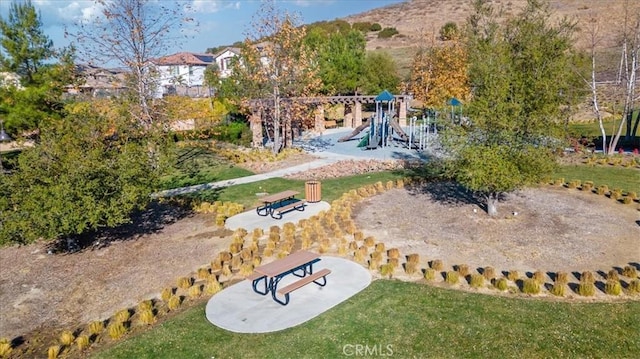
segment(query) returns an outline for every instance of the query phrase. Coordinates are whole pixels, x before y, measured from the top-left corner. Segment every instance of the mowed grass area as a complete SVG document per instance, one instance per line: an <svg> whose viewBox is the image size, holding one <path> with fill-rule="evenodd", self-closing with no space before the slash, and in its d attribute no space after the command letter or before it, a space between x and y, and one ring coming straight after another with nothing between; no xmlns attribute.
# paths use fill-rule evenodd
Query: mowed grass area
<svg viewBox="0 0 640 359"><path fill-rule="evenodd" d="M484 295L391 280L377 280L362 292L312 320L297 327L269 334L236 334L217 328L206 320L203 304L190 309L152 330L133 337L97 354L92 358L335 358L353 356L357 345L367 346L378 354L369 356L387 356L401 358L435 357L440 358L586 358L637 358L640 354L640 302L612 303L573 303Z"/></svg>
<svg viewBox="0 0 640 359"><path fill-rule="evenodd" d="M295 190L300 192L300 198L304 197L305 181L301 180L293 180L281 178L274 178L257 182L236 185L217 190L203 191L192 196L197 197L204 200L213 201L233 202L241 204L246 208L250 208L255 207L257 203L257 193L275 193L290 189ZM321 189L321 196L323 201L331 202L352 189L356 189L364 185L371 184L380 181L384 183L390 180L395 181L403 177L404 173L400 172L381 172L329 179L320 181Z"/></svg>
<svg viewBox="0 0 640 359"><path fill-rule="evenodd" d="M625 191L633 191L640 194L640 173L639 169L608 166L565 165L558 168L553 175L553 179L564 178L566 183L573 180L579 180L583 182L588 181L593 181L595 186L606 185L611 189L619 188Z"/></svg>

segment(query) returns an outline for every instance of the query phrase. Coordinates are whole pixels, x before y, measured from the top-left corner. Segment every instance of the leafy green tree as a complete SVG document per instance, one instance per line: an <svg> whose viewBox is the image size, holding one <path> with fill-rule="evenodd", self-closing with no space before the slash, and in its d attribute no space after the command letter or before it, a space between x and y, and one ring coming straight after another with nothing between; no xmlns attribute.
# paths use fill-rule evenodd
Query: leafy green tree
<svg viewBox="0 0 640 359"><path fill-rule="evenodd" d="M571 86L578 83L572 64L572 35L575 29L574 23L565 20L553 25L549 20L551 15L546 3L536 0L528 0L527 5L521 13L500 26L493 16L493 10L487 1L481 0L475 3L475 13L470 17L468 38L470 66L469 71L471 87L473 91L472 98L466 109L469 116L468 123L448 132L445 143L456 156L456 178L469 189L480 192L486 199L487 210L490 215L497 215L497 204L501 193L508 192L537 181L549 174L555 163L554 151L560 144L562 118L561 107L574 99L567 97Z"/></svg>
<svg viewBox="0 0 640 359"><path fill-rule="evenodd" d="M0 52L0 62L4 71L14 72L20 76L23 86L41 83L37 75L43 67L46 61L54 57L53 43L43 31L40 17L30 0L24 2L12 2L7 19L0 18L0 29L2 36L0 43L4 51Z"/></svg>
<svg viewBox="0 0 640 359"><path fill-rule="evenodd" d="M75 82L75 73L73 63L74 51L73 47L59 51L54 50L52 41L43 32L40 17L35 8L30 1L19 3L13 1L7 18L0 18L1 47L0 56L0 72L9 72L16 73L20 78L20 86L0 86L0 114L3 118L5 127L7 131L14 134L37 129L42 121L49 117L59 118L62 107L62 95L64 87ZM52 62L57 59L57 63Z"/></svg>
<svg viewBox="0 0 640 359"><path fill-rule="evenodd" d="M319 70L319 74L323 84L322 92L325 94L337 94L348 95L357 92L364 72L365 52L366 41L363 34L360 31L352 30L346 33L337 32L326 35L316 29L305 36L305 42L311 49L316 51Z"/></svg>
<svg viewBox="0 0 640 359"><path fill-rule="evenodd" d="M398 73L396 64L391 55L386 52L370 52L366 55L363 74L361 81L361 91L366 94L377 94L386 89L392 92L398 91L400 82L400 77Z"/></svg>
<svg viewBox="0 0 640 359"><path fill-rule="evenodd" d="M40 144L26 149L19 155L16 172L2 177L2 199L0 203L0 245L11 242L28 243L40 239L53 240L107 226L115 226L129 221L132 211L145 207L150 199L149 195L154 188L159 174L157 168L151 166L148 156L148 144L125 116L110 118L97 114L92 104L84 103L73 107L64 119L50 121L44 126Z"/></svg>

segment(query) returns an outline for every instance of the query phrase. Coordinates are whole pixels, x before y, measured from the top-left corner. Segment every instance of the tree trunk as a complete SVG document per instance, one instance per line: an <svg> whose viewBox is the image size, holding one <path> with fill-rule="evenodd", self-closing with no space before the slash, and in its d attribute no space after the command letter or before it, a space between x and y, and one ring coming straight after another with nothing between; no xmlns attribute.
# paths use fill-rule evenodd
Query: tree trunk
<svg viewBox="0 0 640 359"><path fill-rule="evenodd" d="M491 217L495 217L498 213L497 214L498 193L496 192L492 192L488 194L487 193L486 200L487 212Z"/></svg>

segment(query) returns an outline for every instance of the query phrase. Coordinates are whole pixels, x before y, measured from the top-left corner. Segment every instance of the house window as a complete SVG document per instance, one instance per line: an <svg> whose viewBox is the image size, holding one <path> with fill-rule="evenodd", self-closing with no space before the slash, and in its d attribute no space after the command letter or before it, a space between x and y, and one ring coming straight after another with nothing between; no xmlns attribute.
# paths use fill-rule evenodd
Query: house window
<svg viewBox="0 0 640 359"><path fill-rule="evenodd" d="M179 73L179 67L177 66L172 66L171 65L170 70L171 75L178 75Z"/></svg>
<svg viewBox="0 0 640 359"><path fill-rule="evenodd" d="M221 70L226 70L230 69L231 65L231 62L232 58L230 57L225 57L227 58L223 58L221 62Z"/></svg>

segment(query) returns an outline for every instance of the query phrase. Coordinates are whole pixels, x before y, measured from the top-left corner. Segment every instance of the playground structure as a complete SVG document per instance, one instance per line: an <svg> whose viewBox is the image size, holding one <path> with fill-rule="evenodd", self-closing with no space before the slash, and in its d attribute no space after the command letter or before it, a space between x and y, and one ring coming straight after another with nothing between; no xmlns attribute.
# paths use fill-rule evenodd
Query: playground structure
<svg viewBox="0 0 640 359"><path fill-rule="evenodd" d="M395 99L393 95L385 90L375 98L376 104L376 113L369 119L365 119L361 125L357 127L349 134L339 139L338 142L344 142L355 138L359 138L358 147L368 150L389 146L393 142L403 143L407 148L419 150L421 151L427 149L430 143L430 136L437 135L437 130L435 127L435 121L428 116L423 116L422 121L419 122L415 116L410 119L409 123L408 134L402 128L394 117L395 111L394 107L395 103ZM366 130L366 132L362 137L361 133Z"/></svg>

